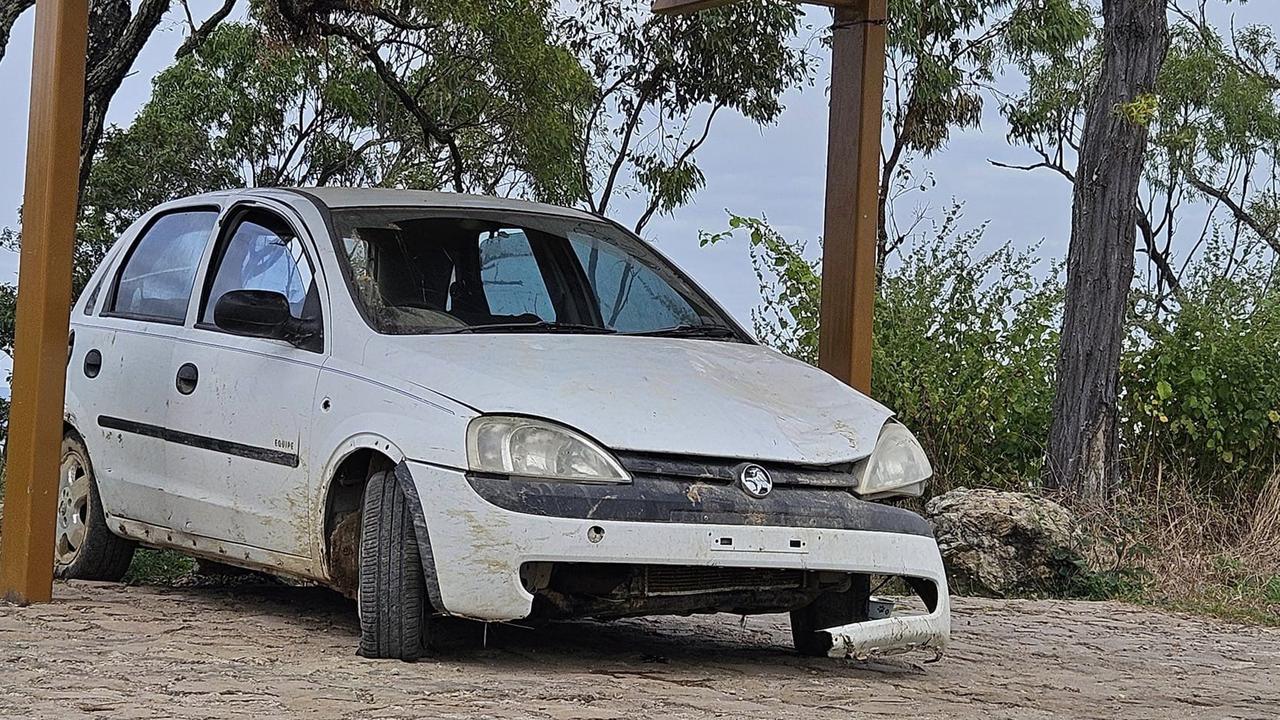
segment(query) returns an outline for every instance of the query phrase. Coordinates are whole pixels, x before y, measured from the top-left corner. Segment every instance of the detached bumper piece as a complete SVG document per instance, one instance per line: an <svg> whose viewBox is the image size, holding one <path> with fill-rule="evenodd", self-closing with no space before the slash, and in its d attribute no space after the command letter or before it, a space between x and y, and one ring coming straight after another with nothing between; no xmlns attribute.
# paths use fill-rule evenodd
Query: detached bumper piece
<svg viewBox="0 0 1280 720"><path fill-rule="evenodd" d="M827 654L832 657L864 660L916 651L933 652L933 657L928 663L940 659L948 639L946 630L930 615L893 615L894 603L890 600L871 599L870 620L831 628L823 631L830 637L831 647Z"/></svg>

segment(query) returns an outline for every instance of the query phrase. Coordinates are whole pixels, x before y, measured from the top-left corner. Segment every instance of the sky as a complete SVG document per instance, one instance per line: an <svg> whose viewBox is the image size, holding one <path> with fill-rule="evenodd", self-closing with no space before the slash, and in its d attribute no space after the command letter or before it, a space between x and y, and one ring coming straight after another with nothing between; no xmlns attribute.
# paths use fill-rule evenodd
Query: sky
<svg viewBox="0 0 1280 720"><path fill-rule="evenodd" d="M736 115L722 115L697 158L708 182L694 201L668 217L657 218L646 228L645 237L688 272L742 322L750 327L750 312L759 302L758 288L744 240L699 248L699 230L725 230L727 213L766 217L787 237L805 240L815 247L821 235L827 124L827 56L816 42L818 74L815 84L785 95L785 111L775 124L763 128ZM1005 140L1006 127L990 101L981 130L954 133L945 150L917 164L917 172L932 172L937 186L915 201L940 212L954 199L965 203L965 228L988 222L983 248L990 249L1008 241L1022 248L1038 243L1046 264L1065 256L1070 230L1071 187L1052 172L1024 172L993 167L989 160L1027 161L1026 151L1011 147ZM0 69L0 95L11 110L0 115L0 184L0 227L16 226L22 191L34 13L29 11L17 22ZM126 126L149 95L151 78L170 63L186 32L181 13L174 10L165 18L111 104L108 122ZM1280 24L1280 1L1256 0L1217 12L1219 22ZM16 276L17 255L0 252L0 282ZM194 17L208 16L219 0L195 0L190 3ZM806 20L815 27L830 23L827 10L810 9ZM619 205L618 218L624 222L637 216L638 201Z"/></svg>

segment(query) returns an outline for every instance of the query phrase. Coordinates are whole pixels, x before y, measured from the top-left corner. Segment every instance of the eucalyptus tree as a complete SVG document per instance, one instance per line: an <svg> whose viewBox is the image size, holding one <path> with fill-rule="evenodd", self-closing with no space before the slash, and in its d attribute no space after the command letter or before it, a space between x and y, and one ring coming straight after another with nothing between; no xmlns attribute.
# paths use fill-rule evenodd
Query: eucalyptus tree
<svg viewBox="0 0 1280 720"><path fill-rule="evenodd" d="M1210 20L1209 9L1229 7L1231 0L1196 0L1190 5L1170 4L1170 48L1154 92L1142 99L1144 107L1132 106L1150 125L1150 141L1136 219L1138 248L1149 264L1144 296L1150 298L1153 311L1160 312L1178 295L1190 264L1211 239L1225 239L1231 251L1224 258L1223 271L1229 274L1259 241L1280 254L1280 194L1276 169L1280 151L1280 57L1275 27L1259 24L1223 29ZM1010 97L1003 108L1010 122L1010 140L1032 152L1032 161L996 164L1023 170L1049 170L1074 183L1088 90L1101 68L1096 33L1062 62L1040 61L1022 67L1030 79L1025 91Z"/></svg>
<svg viewBox="0 0 1280 720"><path fill-rule="evenodd" d="M889 4L885 139L880 184L879 266L914 233L923 217L898 218L893 210L894 200L918 187L928 186L910 172L909 161L913 156L929 156L944 149L954 130L980 128L988 99L1002 100L1004 95L1000 88L1008 67L1058 66L1067 62L1093 27L1087 0L891 0Z"/></svg>
<svg viewBox="0 0 1280 720"><path fill-rule="evenodd" d="M1049 465L1051 481L1097 495L1115 484L1114 393L1116 316L1133 306L1142 321L1135 326L1145 333L1161 333L1162 322L1180 300L1188 270L1209 246L1219 274L1230 277L1256 257L1258 246L1280 254L1280 207L1276 166L1280 148L1280 56L1274 27L1260 24L1224 27L1210 19L1231 9L1232 0L1189 0L1158 4L1162 21L1171 22L1169 49L1153 87L1114 99L1097 113L1123 119L1149 137L1134 214L1116 213L1109 221L1132 218L1137 232L1119 234L1105 257L1076 244L1081 231L1073 230L1072 252L1078 255L1074 295L1069 289L1068 312L1077 307L1064 329L1054 427L1050 440ZM1063 62L1034 62L1024 67L1030 80L1025 91L1005 104L1013 142L1029 147L1036 159L1011 166L1026 170L1049 169L1076 186L1076 218L1081 219L1080 194L1117 179L1085 164L1086 112L1104 65L1103 36L1095 34ZM1128 294L1132 280L1123 257L1136 246L1150 264L1145 286L1134 302ZM1113 151L1102 168L1109 171L1118 166Z"/></svg>
<svg viewBox="0 0 1280 720"><path fill-rule="evenodd" d="M556 41L550 21L551 0L516 0L496 4L479 0L409 0L402 3L276 0L262 4L259 18L283 41L306 47L339 43L363 60L401 110L401 118L391 130L400 133L411 128L417 143L431 154L434 177L421 176L415 186L531 197L564 203L578 197L580 184L573 157L590 91L590 81L571 52Z"/></svg>
<svg viewBox="0 0 1280 720"><path fill-rule="evenodd" d="M620 195L638 199L639 215L629 223L640 233L655 215L669 213L690 201L706 182L695 155L712 133L715 121L729 111L762 125L775 121L783 111L782 94L810 80L812 58L801 35L803 14L796 4L753 0L685 16L654 15L647 0L582 0L560 4L556 20L558 33L594 81L589 110L577 142L575 157L581 188L581 204L602 216L615 212Z"/></svg>
<svg viewBox="0 0 1280 720"><path fill-rule="evenodd" d="M1144 166L1157 79L1169 45L1165 0L1103 0L1102 67L1088 95L1074 188L1071 240L1068 255L1062 332L1057 365L1057 383L1046 463L1046 478L1051 486L1065 490L1077 501L1094 502L1105 499L1115 488L1121 473L1118 406L1119 362L1124 340L1129 294L1134 277L1134 246L1138 191Z"/></svg>

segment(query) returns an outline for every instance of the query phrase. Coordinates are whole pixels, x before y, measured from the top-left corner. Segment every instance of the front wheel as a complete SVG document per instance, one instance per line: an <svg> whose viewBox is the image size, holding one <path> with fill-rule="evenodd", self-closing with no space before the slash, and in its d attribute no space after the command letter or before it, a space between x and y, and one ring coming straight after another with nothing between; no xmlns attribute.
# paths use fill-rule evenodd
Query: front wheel
<svg viewBox="0 0 1280 720"><path fill-rule="evenodd" d="M826 656L831 647L830 636L820 631L867 620L869 616L870 578L866 575L852 575L849 588L842 590L830 590L820 595L809 605L791 612L790 616L794 647L802 656Z"/></svg>
<svg viewBox="0 0 1280 720"><path fill-rule="evenodd" d="M117 581L123 578L129 568L135 548L134 543L114 535L108 527L87 449L80 437L68 432L62 441L55 542L55 576L62 579Z"/></svg>
<svg viewBox="0 0 1280 720"><path fill-rule="evenodd" d="M427 641L428 622L432 611L426 592L423 568L408 499L393 473L383 471L371 476L365 488L360 549L358 599L361 634L359 653L362 657L397 659L411 662L423 656Z"/></svg>

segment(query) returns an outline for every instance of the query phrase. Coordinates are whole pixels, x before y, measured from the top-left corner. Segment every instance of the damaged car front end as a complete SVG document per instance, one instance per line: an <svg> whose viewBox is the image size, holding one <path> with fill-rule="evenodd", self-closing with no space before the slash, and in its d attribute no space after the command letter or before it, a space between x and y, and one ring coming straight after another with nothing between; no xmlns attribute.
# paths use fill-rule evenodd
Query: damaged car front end
<svg viewBox="0 0 1280 720"><path fill-rule="evenodd" d="M796 647L804 653L863 658L919 649L940 655L950 634L946 576L927 521L907 510L861 498L917 495L930 470L916 441L896 421L888 420L871 455L859 461L825 466L608 451L580 433L541 420L506 416L481 416L472 421L471 463L466 471L409 462L404 471L418 496L434 498L422 508L432 547L439 605L452 614L491 622L528 618L614 618L640 615L714 613L791 613ZM923 600L924 612L890 614L892 604L871 596L871 588L898 577ZM496 426L504 436L487 452L475 439ZM547 435L525 447L511 435ZM566 461L545 456L553 447Z"/></svg>

